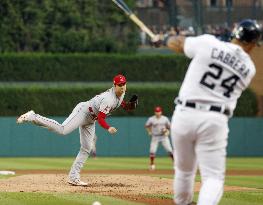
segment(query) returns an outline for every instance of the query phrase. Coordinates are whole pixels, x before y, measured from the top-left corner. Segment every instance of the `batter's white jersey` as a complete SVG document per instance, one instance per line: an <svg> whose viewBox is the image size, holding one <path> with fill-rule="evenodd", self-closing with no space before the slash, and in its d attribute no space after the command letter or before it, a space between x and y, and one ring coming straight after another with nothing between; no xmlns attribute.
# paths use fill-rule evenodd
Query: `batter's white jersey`
<svg viewBox="0 0 263 205"><path fill-rule="evenodd" d="M125 93L120 97L118 98L115 92L113 87L100 94L95 96L95 97L88 101L91 108L89 111L96 116L98 116L98 112L102 112L107 115L111 112L117 109L121 104L123 100Z"/></svg>
<svg viewBox="0 0 263 205"><path fill-rule="evenodd" d="M165 116L160 116L160 118L158 118L154 115L155 116L151 116L147 121L145 125L145 127L149 127L151 128L152 136L163 136L164 134L163 130L166 129L170 129L170 123L169 119Z"/></svg>
<svg viewBox="0 0 263 205"><path fill-rule="evenodd" d="M237 101L244 89L247 88L256 71L253 63L249 56L240 46L230 43L220 41L213 36L207 34L196 37L189 37L185 39L184 48L184 52L186 56L192 59L187 71L186 75L179 93L179 99L172 120L171 133L174 149L175 165L175 178L174 182L175 200L175 204L190 204L193 198L193 188L197 166L200 171L202 184L197 205L217 205L222 195L225 173L227 139L229 130L228 125L228 121L236 106ZM221 109L210 109L216 107ZM225 112L227 109L231 113Z"/></svg>
<svg viewBox="0 0 263 205"><path fill-rule="evenodd" d="M184 48L184 52L186 56L192 59L179 93L179 99L183 101L190 101L210 104L224 106L229 109L232 113L236 106L237 100L240 96L243 90L247 88L256 71L254 64L248 54L239 46L231 43L220 41L211 35L206 34L196 37L189 37L185 39Z"/></svg>

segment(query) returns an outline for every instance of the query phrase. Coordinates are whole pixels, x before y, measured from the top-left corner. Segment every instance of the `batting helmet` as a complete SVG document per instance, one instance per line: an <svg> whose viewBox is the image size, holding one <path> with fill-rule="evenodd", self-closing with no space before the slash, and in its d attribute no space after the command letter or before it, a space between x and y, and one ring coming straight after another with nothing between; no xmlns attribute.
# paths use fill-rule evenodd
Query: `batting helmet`
<svg viewBox="0 0 263 205"><path fill-rule="evenodd" d="M156 107L155 107L154 111L157 112L162 112L162 107L158 106Z"/></svg>
<svg viewBox="0 0 263 205"><path fill-rule="evenodd" d="M240 41L250 43L259 43L262 37L262 26L259 25L256 20L246 19L242 21L233 29L233 31L230 37L238 39Z"/></svg>
<svg viewBox="0 0 263 205"><path fill-rule="evenodd" d="M126 79L125 76L124 76L120 74L118 75L116 75L113 79L113 81L114 85L125 84L126 83Z"/></svg>

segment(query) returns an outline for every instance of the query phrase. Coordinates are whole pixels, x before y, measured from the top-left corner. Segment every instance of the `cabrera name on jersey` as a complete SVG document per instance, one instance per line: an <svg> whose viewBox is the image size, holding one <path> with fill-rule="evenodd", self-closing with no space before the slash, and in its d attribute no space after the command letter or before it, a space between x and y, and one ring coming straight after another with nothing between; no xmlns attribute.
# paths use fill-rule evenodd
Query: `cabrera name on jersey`
<svg viewBox="0 0 263 205"><path fill-rule="evenodd" d="M237 100L240 96L243 90L247 88L256 71L254 64L249 56L240 46L230 43L221 41L210 35L206 34L196 37L190 37L186 38L184 46L184 52L187 57L192 58L192 60L187 71L185 78L179 93L179 97L181 100L185 100L210 103L216 105L222 105L227 107L233 111L236 106Z"/></svg>

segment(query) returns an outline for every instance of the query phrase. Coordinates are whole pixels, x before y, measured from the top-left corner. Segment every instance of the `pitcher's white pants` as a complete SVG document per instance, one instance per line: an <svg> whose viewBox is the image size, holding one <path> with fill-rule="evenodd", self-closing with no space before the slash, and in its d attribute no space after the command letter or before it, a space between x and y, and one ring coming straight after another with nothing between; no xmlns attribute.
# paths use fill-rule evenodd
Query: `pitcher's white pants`
<svg viewBox="0 0 263 205"><path fill-rule="evenodd" d="M42 116L36 113L32 118L32 123L39 125L59 134L64 135L71 133L75 129L79 128L80 138L80 144L81 146L78 154L70 170L69 177L72 181L80 178L80 171L89 155L91 150L93 146L95 133L95 120L90 119L88 111L88 102L81 102L74 108L72 112L66 120L61 124L54 120Z"/></svg>
<svg viewBox="0 0 263 205"><path fill-rule="evenodd" d="M215 112L198 110L177 105L176 109L172 118L171 132L173 147L177 147L174 151L175 164L175 168L174 191L175 195L174 200L177 205L188 205L193 199L193 191L195 175L197 167L200 169L202 184L197 205L217 205L222 197L225 172L226 151L228 132L228 119L225 115Z"/></svg>

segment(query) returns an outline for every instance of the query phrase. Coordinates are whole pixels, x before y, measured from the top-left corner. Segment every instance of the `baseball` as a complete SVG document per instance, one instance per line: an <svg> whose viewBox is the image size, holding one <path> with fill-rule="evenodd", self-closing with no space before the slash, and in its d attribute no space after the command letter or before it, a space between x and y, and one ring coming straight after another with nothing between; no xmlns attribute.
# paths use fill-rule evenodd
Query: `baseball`
<svg viewBox="0 0 263 205"><path fill-rule="evenodd" d="M96 201L91 204L93 205L100 205L102 204L98 201Z"/></svg>

